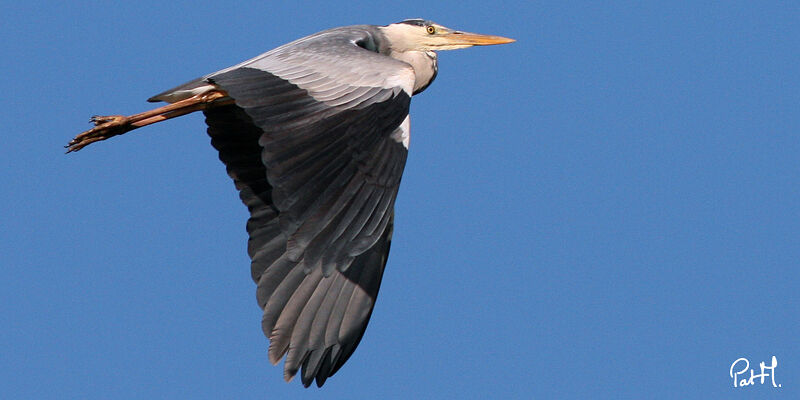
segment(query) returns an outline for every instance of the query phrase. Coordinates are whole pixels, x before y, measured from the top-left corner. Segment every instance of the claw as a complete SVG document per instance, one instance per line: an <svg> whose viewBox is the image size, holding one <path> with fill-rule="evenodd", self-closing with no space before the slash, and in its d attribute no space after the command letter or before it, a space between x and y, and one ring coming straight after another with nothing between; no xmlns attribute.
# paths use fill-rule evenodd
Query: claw
<svg viewBox="0 0 800 400"><path fill-rule="evenodd" d="M104 140L114 136L122 134L135 128L130 123L128 117L118 115L112 116L95 116L91 117L90 122L94 123L95 127L81 133L71 140L65 147L68 153L77 151L94 142Z"/></svg>
<svg viewBox="0 0 800 400"><path fill-rule="evenodd" d="M91 117L90 122L96 125L101 125L109 122L120 121L124 120L126 117L120 115L106 116L102 116L96 115Z"/></svg>

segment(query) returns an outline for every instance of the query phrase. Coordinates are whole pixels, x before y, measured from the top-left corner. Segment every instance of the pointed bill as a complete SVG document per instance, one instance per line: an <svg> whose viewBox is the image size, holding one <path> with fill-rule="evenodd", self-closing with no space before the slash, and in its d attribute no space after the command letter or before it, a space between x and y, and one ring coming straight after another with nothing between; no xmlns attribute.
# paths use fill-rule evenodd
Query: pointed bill
<svg viewBox="0 0 800 400"><path fill-rule="evenodd" d="M442 36L447 42L448 44L455 45L462 45L475 46L490 45L505 44L515 42L515 39L508 38L499 36L478 34L458 31L452 31Z"/></svg>

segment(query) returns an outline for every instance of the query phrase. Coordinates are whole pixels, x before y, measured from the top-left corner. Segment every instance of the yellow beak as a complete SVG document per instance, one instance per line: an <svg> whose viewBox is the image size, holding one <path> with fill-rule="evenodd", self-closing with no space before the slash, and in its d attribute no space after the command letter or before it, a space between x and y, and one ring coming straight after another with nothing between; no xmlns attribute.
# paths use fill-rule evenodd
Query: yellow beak
<svg viewBox="0 0 800 400"><path fill-rule="evenodd" d="M486 35L466 32L456 31L451 31L442 36L450 45L459 45L474 46L504 44L515 42L516 40L500 36Z"/></svg>

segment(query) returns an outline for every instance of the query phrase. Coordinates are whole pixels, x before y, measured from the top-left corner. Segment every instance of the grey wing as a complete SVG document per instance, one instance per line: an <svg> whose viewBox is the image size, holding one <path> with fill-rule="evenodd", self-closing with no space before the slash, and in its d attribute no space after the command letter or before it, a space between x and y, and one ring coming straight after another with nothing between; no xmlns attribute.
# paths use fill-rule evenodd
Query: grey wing
<svg viewBox="0 0 800 400"><path fill-rule="evenodd" d="M257 299L264 312L261 326L270 340L269 359L275 364L286 354L284 374L288 380L302 367L302 382L307 387L315 378L319 387L347 361L362 337L374 305L390 246L394 203L407 154L408 112L413 75L407 65L358 47L353 40L337 41L335 35L306 41L291 49L285 46L239 66L210 75L203 80L227 92L236 104L205 110L210 136L251 215L247 225L253 279L258 283ZM350 60L351 64L337 71L330 66ZM315 43L326 50L321 53L313 50ZM353 65L353 57L363 57ZM368 67L362 74L357 69Z"/></svg>

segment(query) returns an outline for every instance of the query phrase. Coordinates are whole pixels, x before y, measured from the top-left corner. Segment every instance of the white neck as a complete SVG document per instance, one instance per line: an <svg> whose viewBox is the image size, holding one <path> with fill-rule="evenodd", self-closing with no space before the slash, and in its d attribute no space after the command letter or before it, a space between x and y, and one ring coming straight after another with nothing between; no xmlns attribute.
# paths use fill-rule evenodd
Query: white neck
<svg viewBox="0 0 800 400"><path fill-rule="evenodd" d="M415 94L421 89L429 85L436 75L437 63L437 58L436 53L429 51L414 51L396 52L392 51L389 55L393 58L410 64L414 70L415 76L415 81L413 91Z"/></svg>

